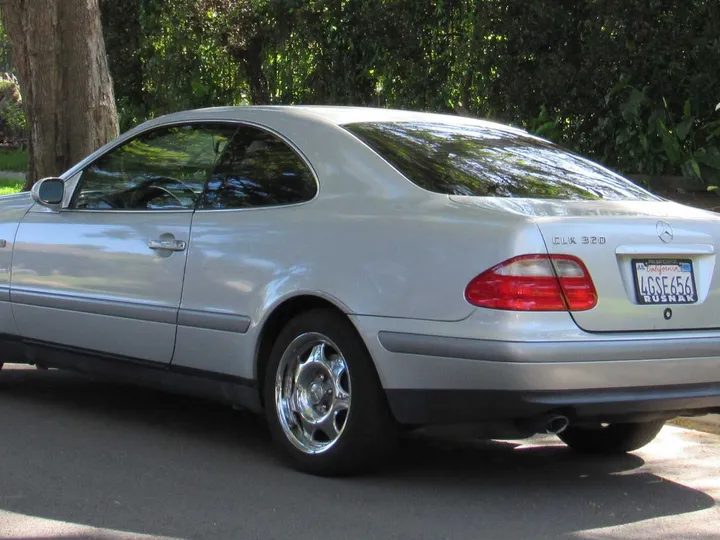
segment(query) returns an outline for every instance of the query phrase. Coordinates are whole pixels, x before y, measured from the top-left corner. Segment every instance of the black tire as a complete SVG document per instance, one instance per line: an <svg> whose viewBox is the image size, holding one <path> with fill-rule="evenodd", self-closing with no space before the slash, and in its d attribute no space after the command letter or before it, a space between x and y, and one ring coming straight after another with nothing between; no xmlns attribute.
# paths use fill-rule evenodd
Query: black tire
<svg viewBox="0 0 720 540"><path fill-rule="evenodd" d="M265 372L263 393L266 416L271 434L285 461L294 468L303 472L321 476L343 476L368 472L381 466L396 447L398 438L398 428L390 412L386 397L370 354L353 326L343 315L329 309L317 309L300 314L289 322L281 331L270 354ZM275 401L275 381L284 353L295 339L307 333L323 334L338 346L350 372L352 384L351 407L345 421L343 430L335 444L321 453L309 454L297 448L289 439L282 427Z"/></svg>
<svg viewBox="0 0 720 540"><path fill-rule="evenodd" d="M665 424L665 420L652 420L654 421L627 423L615 423L604 426L592 427L570 426L557 436L573 450L585 454L618 454L630 452L640 449L654 440Z"/></svg>

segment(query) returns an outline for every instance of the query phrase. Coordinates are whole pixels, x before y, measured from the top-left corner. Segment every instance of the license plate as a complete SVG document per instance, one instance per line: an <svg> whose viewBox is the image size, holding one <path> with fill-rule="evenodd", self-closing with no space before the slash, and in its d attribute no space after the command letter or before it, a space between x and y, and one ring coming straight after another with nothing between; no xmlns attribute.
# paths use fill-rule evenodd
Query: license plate
<svg viewBox="0 0 720 540"><path fill-rule="evenodd" d="M691 304L697 302L697 296L692 261L684 259L633 259L632 263L638 304L649 305L660 305Z"/></svg>

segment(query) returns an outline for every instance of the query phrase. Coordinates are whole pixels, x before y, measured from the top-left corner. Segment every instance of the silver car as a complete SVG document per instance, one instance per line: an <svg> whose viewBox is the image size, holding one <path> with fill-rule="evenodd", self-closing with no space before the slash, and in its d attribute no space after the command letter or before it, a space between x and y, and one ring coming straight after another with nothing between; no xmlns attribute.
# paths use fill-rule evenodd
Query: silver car
<svg viewBox="0 0 720 540"><path fill-rule="evenodd" d="M0 198L0 329L4 362L71 370L207 397L265 414L281 455L300 470L323 475L357 474L381 463L405 429L462 430L482 436L524 438L540 432L554 433L578 452L629 452L650 442L669 418L720 411L720 271L716 270L720 216L661 199L603 167L520 130L474 119L384 109L298 106L218 108L190 111L155 119L124 134L59 177L40 180L31 192Z"/></svg>

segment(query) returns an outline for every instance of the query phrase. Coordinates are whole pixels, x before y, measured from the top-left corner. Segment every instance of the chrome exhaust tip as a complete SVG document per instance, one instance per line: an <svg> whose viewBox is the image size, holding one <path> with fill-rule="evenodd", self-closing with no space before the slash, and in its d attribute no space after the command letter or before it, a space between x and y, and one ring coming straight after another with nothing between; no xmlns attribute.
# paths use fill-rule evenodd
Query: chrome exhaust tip
<svg viewBox="0 0 720 540"><path fill-rule="evenodd" d="M556 435L561 433L568 427L569 423L569 419L567 417L560 415L549 417L546 426L546 433Z"/></svg>

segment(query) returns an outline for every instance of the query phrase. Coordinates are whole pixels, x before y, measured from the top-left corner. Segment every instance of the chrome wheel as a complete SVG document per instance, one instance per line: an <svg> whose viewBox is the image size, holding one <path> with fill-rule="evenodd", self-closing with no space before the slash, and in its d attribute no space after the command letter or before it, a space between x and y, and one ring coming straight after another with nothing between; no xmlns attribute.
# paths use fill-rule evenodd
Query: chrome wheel
<svg viewBox="0 0 720 540"><path fill-rule="evenodd" d="M295 447L307 454L317 454L327 451L340 439L348 419L351 403L351 383L350 374L346 361L338 347L327 337L318 333L305 333L293 340L282 355L275 378L275 404L278 418L284 434Z"/></svg>

